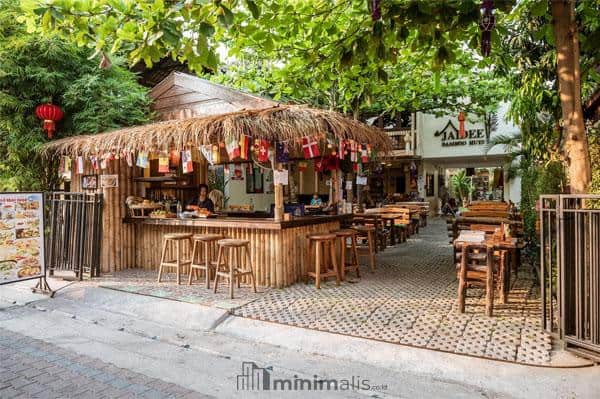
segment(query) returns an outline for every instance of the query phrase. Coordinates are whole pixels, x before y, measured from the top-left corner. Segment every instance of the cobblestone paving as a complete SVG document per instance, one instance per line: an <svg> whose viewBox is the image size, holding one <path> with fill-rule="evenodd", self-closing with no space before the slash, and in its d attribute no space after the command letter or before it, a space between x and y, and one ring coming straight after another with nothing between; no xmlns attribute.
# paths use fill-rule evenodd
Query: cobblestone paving
<svg viewBox="0 0 600 399"><path fill-rule="evenodd" d="M228 281L224 279L219 283L218 293L213 293L213 284L211 280L211 289L206 289L203 275L198 282L195 278L192 285L188 285L188 274L181 274L181 284L177 286L175 273L163 273L163 279L160 283L156 283L157 271L137 269L128 269L111 275L103 276L90 282L102 287L127 292L192 303L229 309L234 309L256 299L262 294L268 291L268 287L257 287L258 293L254 293L249 284L242 284L240 288L235 287L233 301L229 297Z"/></svg>
<svg viewBox="0 0 600 399"><path fill-rule="evenodd" d="M465 314L458 314L456 304L458 284L452 262L451 248L448 244L445 222L435 219L416 236L405 243L389 249L378 255L376 273L369 273L365 266L362 278L345 282L338 288L332 281L322 285L321 290L316 290L313 284L298 284L282 290L271 290L256 300L236 309L234 315L313 329L445 351L530 364L548 364L551 358L551 337L541 330L539 293L532 276L527 270L520 270L518 278L512 284L507 304L495 303L493 318L484 315L485 302L484 289L468 289Z"/></svg>
<svg viewBox="0 0 600 399"><path fill-rule="evenodd" d="M92 398L96 399L107 398L145 398L149 399L170 398L204 398L208 397L174 384L123 369L90 357L78 354L32 338L0 328L0 399L19 398Z"/></svg>

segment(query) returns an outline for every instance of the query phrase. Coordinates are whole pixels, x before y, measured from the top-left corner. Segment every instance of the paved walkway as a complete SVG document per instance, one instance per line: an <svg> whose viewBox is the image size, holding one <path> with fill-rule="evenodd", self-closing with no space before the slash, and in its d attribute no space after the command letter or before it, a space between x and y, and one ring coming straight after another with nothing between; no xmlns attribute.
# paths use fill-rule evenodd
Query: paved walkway
<svg viewBox="0 0 600 399"><path fill-rule="evenodd" d="M493 318L484 315L484 289L469 289L465 314L456 311L457 283L444 220L434 220L406 243L386 250L378 256L376 273L370 273L363 269L363 278L350 280L337 288L333 281L323 285L321 290L316 290L313 284L297 284L284 290L270 290L258 299L235 310L234 315L319 330L444 351L529 364L548 365L551 360L551 337L540 329L540 302L537 288L531 274L526 270L522 270L510 291L507 305L495 304Z"/></svg>
<svg viewBox="0 0 600 399"><path fill-rule="evenodd" d="M190 286L185 284L178 286L174 283L174 274L167 276L170 280L157 284L155 271L133 269L97 279L92 282L106 288L215 307L228 310L237 316L400 344L527 364L552 365L552 345L550 336L541 330L539 292L532 275L526 267L522 267L510 290L507 304L495 304L493 318L486 317L484 313L485 298L483 289L469 289L465 314L456 312L457 282L444 220L436 218L407 242L385 250L377 256L377 270L372 274L363 266L363 276L360 280L352 276L338 288L333 282L324 283L321 290L316 290L313 284L298 284L282 290L259 287L259 293L255 295L247 285L235 290L236 300L227 299L227 287L223 285L216 296L199 281Z"/></svg>
<svg viewBox="0 0 600 399"><path fill-rule="evenodd" d="M75 353L27 336L0 328L0 399L19 398L127 398L145 398L149 399L168 398L205 398L209 397L167 382L142 375L87 356Z"/></svg>

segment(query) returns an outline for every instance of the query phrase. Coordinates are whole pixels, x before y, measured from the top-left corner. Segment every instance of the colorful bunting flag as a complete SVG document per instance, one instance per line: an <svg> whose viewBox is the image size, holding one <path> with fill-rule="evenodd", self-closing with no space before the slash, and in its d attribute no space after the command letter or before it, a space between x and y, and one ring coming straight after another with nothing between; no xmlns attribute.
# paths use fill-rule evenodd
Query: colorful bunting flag
<svg viewBox="0 0 600 399"><path fill-rule="evenodd" d="M338 155L339 159L344 159L345 157L345 142L344 140L340 138L339 141Z"/></svg>
<svg viewBox="0 0 600 399"><path fill-rule="evenodd" d="M306 136L302 138L302 147L305 160L306 159L314 158L319 156L320 155L317 141L313 138L309 136Z"/></svg>
<svg viewBox="0 0 600 399"><path fill-rule="evenodd" d="M239 140L237 140L233 134L228 134L225 138L225 142L226 150L228 154L230 160L234 160L236 158L240 157L240 147Z"/></svg>
<svg viewBox="0 0 600 399"><path fill-rule="evenodd" d="M261 162L268 162L269 160L269 142L266 140L262 139L259 141L258 152L258 161Z"/></svg>
<svg viewBox="0 0 600 399"><path fill-rule="evenodd" d="M106 157L101 157L100 162L100 169L105 170L107 168L107 164L108 162Z"/></svg>
<svg viewBox="0 0 600 399"><path fill-rule="evenodd" d="M77 173L79 174L83 174L84 172L84 159L82 156L78 156L77 159Z"/></svg>
<svg viewBox="0 0 600 399"><path fill-rule="evenodd" d="M248 160L250 157L249 158L250 141L250 137L246 135L241 135L239 145L240 143L240 158L244 160Z"/></svg>
<svg viewBox="0 0 600 399"><path fill-rule="evenodd" d="M213 157L213 150L212 145L201 145L199 148L201 153L210 165L214 165L215 161Z"/></svg>
<svg viewBox="0 0 600 399"><path fill-rule="evenodd" d="M58 172L60 175L64 174L66 170L65 165L65 158L67 157L61 156L59 162Z"/></svg>
<svg viewBox="0 0 600 399"><path fill-rule="evenodd" d="M277 162L282 163L288 163L289 161L289 148L288 143L289 142L286 141L282 142L277 142L276 145L276 158Z"/></svg>
<svg viewBox="0 0 600 399"><path fill-rule="evenodd" d="M184 174L191 173L193 170L193 166L192 155L190 150L185 150L181 152L182 170Z"/></svg>
<svg viewBox="0 0 600 399"><path fill-rule="evenodd" d="M133 158L132 153L131 151L127 151L126 154L126 161L128 166L131 167L133 166Z"/></svg>
<svg viewBox="0 0 600 399"><path fill-rule="evenodd" d="M367 163L369 160L367 148L364 145L361 150L361 159L362 163Z"/></svg>
<svg viewBox="0 0 600 399"><path fill-rule="evenodd" d="M99 168L98 161L96 156L91 156L90 159L91 164L93 169L96 170L100 169Z"/></svg>
<svg viewBox="0 0 600 399"><path fill-rule="evenodd" d="M177 150L171 150L169 153L169 164L173 166L174 167L178 167L180 162L180 152Z"/></svg>
<svg viewBox="0 0 600 399"><path fill-rule="evenodd" d="M356 162L358 161L357 146L356 142L352 141L350 143L350 158L351 162Z"/></svg>
<svg viewBox="0 0 600 399"><path fill-rule="evenodd" d="M158 172L161 173L168 173L169 171L169 158L167 154L163 152L162 151L159 155L158 162Z"/></svg>
<svg viewBox="0 0 600 399"><path fill-rule="evenodd" d="M70 174L72 169L71 168L72 164L72 160L70 157L66 156L65 158L64 156L64 170L65 174Z"/></svg>
<svg viewBox="0 0 600 399"><path fill-rule="evenodd" d="M143 168L148 168L149 164L148 157L148 153L146 152L140 151L138 154L137 160L136 162L136 166Z"/></svg>

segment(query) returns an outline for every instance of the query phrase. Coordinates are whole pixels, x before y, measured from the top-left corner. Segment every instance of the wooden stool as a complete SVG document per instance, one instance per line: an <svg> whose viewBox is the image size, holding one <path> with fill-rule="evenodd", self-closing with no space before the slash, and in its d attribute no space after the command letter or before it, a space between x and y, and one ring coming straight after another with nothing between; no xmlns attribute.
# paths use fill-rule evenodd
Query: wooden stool
<svg viewBox="0 0 600 399"><path fill-rule="evenodd" d="M376 233L376 228L372 226L355 226L351 227L357 232L357 238L364 238L368 241L366 246L362 245L357 247L358 253L363 256L368 255L369 257L371 272L374 272L376 267L375 260L375 241L374 237Z"/></svg>
<svg viewBox="0 0 600 399"><path fill-rule="evenodd" d="M188 285L192 285L192 277L195 271L197 280L199 277L198 270L203 270L205 274L206 288L210 288L210 271L216 267L216 261L214 258L217 241L224 238L221 234L196 234L192 236L193 245L193 249L192 253Z"/></svg>
<svg viewBox="0 0 600 399"><path fill-rule="evenodd" d="M336 277L336 285L340 285L340 276L337 264L335 250L335 246L336 234L314 234L307 237L309 241L308 249L309 263L310 265L310 259L313 246L315 246L315 253L314 257L315 263L315 272L307 272L307 283L308 281L308 277L313 277L315 280L316 288L320 289L321 278ZM333 268L331 269L327 268L325 272L322 273L321 268L322 264L326 267L325 263L321 258L327 254L327 247L329 247L330 263Z"/></svg>
<svg viewBox="0 0 600 399"><path fill-rule="evenodd" d="M172 233L163 235L163 245L158 275L158 283L160 283L163 269L163 267L169 267L176 268L177 280L177 284L180 285L181 268L191 264L191 260L181 260L182 252L180 243L183 241L191 242L192 234L190 233ZM169 244L174 244L176 254L176 258L173 260L166 260Z"/></svg>
<svg viewBox="0 0 600 399"><path fill-rule="evenodd" d="M355 230L347 229L332 231L340 241L340 276L341 280L345 280L345 275L346 271L350 272L355 270L357 278L360 278L360 273L358 260L357 243L356 236L357 238L357 233ZM349 262L346 262L346 250L350 250ZM347 239L350 238L350 245L348 248Z"/></svg>
<svg viewBox="0 0 600 399"><path fill-rule="evenodd" d="M219 248L218 252L214 285L214 293L216 293L218 288L218 281L220 276L229 279L229 288L230 298L234 299L234 282L237 280L238 289L240 286L240 277L246 275L250 275L253 290L256 294L256 285L251 262L249 247L249 241L240 239L221 239L216 242ZM247 263L246 269L241 269L241 259L240 252L244 250ZM224 271L218 270L222 268L226 269ZM232 262L235 256L235 263ZM227 249L227 254L224 253Z"/></svg>

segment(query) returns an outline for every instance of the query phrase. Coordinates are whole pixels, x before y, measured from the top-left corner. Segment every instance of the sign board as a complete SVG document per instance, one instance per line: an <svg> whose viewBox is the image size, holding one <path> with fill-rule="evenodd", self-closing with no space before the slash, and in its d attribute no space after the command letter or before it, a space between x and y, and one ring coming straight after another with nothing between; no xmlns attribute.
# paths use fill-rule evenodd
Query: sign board
<svg viewBox="0 0 600 399"><path fill-rule="evenodd" d="M274 184L288 185L289 181L289 175L288 170L284 169L280 171L279 170L275 170L273 171L274 179Z"/></svg>
<svg viewBox="0 0 600 399"><path fill-rule="evenodd" d="M356 184L359 185L367 185L367 178L368 177L364 176L357 175L356 178Z"/></svg>
<svg viewBox="0 0 600 399"><path fill-rule="evenodd" d="M450 119L443 129L434 132L434 137L441 137L441 145L445 147L469 145L484 145L489 142L490 137L490 133L486 128L470 129L465 130L465 137L461 138L459 135L459 129L455 127Z"/></svg>
<svg viewBox="0 0 600 399"><path fill-rule="evenodd" d="M0 285L15 282L45 277L44 236L44 212L43 193L0 193Z"/></svg>

